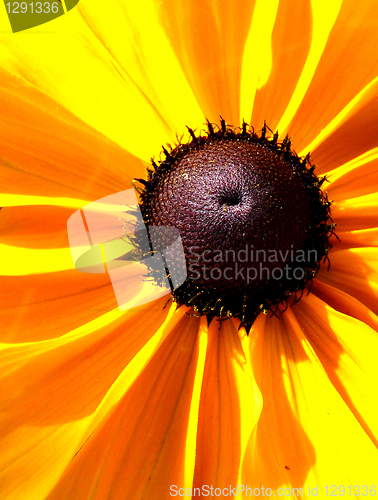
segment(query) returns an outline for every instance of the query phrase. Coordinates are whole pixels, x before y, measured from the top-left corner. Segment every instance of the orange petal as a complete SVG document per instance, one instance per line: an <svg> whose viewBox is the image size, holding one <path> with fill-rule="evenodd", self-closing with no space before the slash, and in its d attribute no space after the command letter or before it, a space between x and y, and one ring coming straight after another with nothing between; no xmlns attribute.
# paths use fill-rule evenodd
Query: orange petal
<svg viewBox="0 0 378 500"><path fill-rule="evenodd" d="M197 368L202 374L199 340L199 320L187 317L179 310L176 314L179 319L166 325L167 333L165 340L146 367L131 386L108 417L90 437L72 461L48 498L49 500L67 498L80 500L109 498L119 500L127 498L140 499L144 498L155 499L168 498L171 486L184 487L192 482L185 484L185 457L190 461L190 457L186 457L188 429L191 407L195 390Z"/></svg>
<svg viewBox="0 0 378 500"><path fill-rule="evenodd" d="M342 231L337 230L336 226L336 233L340 241L333 239L331 241L335 249L347 248L368 247L378 247L378 228L364 229L360 230Z"/></svg>
<svg viewBox="0 0 378 500"><path fill-rule="evenodd" d="M140 161L83 123L66 110L22 79L1 70L0 99L0 142L2 150L2 192L9 193L58 197L72 197L91 201L127 188L134 176L144 175L144 164Z"/></svg>
<svg viewBox="0 0 378 500"><path fill-rule="evenodd" d="M357 319L374 329L378 332L378 317L367 307L360 302L354 297L339 289L325 283L315 278L310 292L312 293L334 309L342 313Z"/></svg>
<svg viewBox="0 0 378 500"><path fill-rule="evenodd" d="M317 488L321 497L326 496L326 485L373 484L378 462L378 451L348 406L335 388L301 329L301 323L297 321L294 308L284 312L281 320L274 318L263 320L258 319L252 333L256 340L251 346L251 355L256 377L264 399L264 406L255 435L250 444L243 470L244 483L252 488L264 486L276 491L280 488L290 487L303 488L302 494L297 493L298 497L309 497L309 488ZM346 316L343 323L336 324L335 328L345 327L349 320ZM320 319L327 323L327 318L322 313ZM360 459L362 449L364 460Z"/></svg>
<svg viewBox="0 0 378 500"><path fill-rule="evenodd" d="M229 122L235 125L239 125L239 110L241 69L244 47L251 22L255 1L240 0L236 3L231 0L227 0L221 3L213 2L205 2L198 0L187 2L183 0L166 0L160 3L160 21L165 30L178 59L193 90L204 114L209 120L219 122L219 115Z"/></svg>
<svg viewBox="0 0 378 500"><path fill-rule="evenodd" d="M44 498L59 479L63 471L86 439L97 419L102 419L115 405L128 386L124 374L121 384L116 384L126 365L142 368L149 358L150 344L164 337L155 335L167 314L159 303L152 307L140 307L126 313L113 311L57 339L33 343L2 346L1 361L2 424L1 429L2 454L0 458L1 481L3 486L2 493L5 499L9 494L13 498ZM129 378L134 376L129 370Z"/></svg>
<svg viewBox="0 0 378 500"><path fill-rule="evenodd" d="M340 166L364 154L378 146L378 141L376 132L378 123L378 108L376 104L376 98L374 97L360 109L348 120L337 128L333 133L312 152L311 156L314 162L319 165L318 172L323 173Z"/></svg>
<svg viewBox="0 0 378 500"><path fill-rule="evenodd" d="M378 227L378 214L377 210L378 204L378 193L373 193L371 194L339 202L335 200L331 207L332 211L332 217L337 224L337 228L342 232L347 231L353 231Z"/></svg>
<svg viewBox="0 0 378 500"><path fill-rule="evenodd" d="M331 184L326 186L329 193L329 198L339 201L362 196L373 193L378 191L378 147L357 158L327 173L327 179Z"/></svg>
<svg viewBox="0 0 378 500"><path fill-rule="evenodd" d="M363 88L332 120L315 138L311 143L306 146L305 150L299 153L299 155L304 155L315 149L327 138L332 134L343 124L351 118L366 105L376 97L378 86L378 77L376 77Z"/></svg>
<svg viewBox="0 0 378 500"><path fill-rule="evenodd" d="M330 33L319 62L310 84L299 106L293 119L288 127L288 131L294 139L298 151L307 147L336 116L377 76L378 62L376 47L378 43L378 36L375 21L378 15L378 6L375 0L365 0L357 10L354 0L343 0L338 16ZM319 5L319 9L326 12L331 6L330 2L313 2ZM324 143L324 147L330 154L335 150L325 147ZM321 163L316 156L316 163ZM336 140L332 145L337 145ZM347 140L344 146L348 146Z"/></svg>
<svg viewBox="0 0 378 500"><path fill-rule="evenodd" d="M3 207L1 213L1 224L0 243L7 245L30 248L43 248L45 249L69 247L67 231L67 220L75 210L65 207L43 206L34 205L36 206Z"/></svg>
<svg viewBox="0 0 378 500"><path fill-rule="evenodd" d="M5 276L1 278L2 284L0 292L0 320L6 327L2 329L1 338L2 342L22 342L42 340L61 336L69 331L82 325L113 309L117 308L117 304L112 286L108 275L80 273L76 270L62 272L23 276Z"/></svg>
<svg viewBox="0 0 378 500"><path fill-rule="evenodd" d="M340 10L342 4L342 0L336 0L332 2L311 2L312 16L312 26L311 43L308 55L302 71L292 96L277 127L281 134L286 134L288 127L300 107L304 97L312 81L320 60L323 54L331 32L337 20Z"/></svg>
<svg viewBox="0 0 378 500"><path fill-rule="evenodd" d="M378 253L376 248L352 248L354 249L335 251L330 253L331 268L329 272L322 267L318 274L317 278L325 283L341 290L354 297L377 314L378 312Z"/></svg>
<svg viewBox="0 0 378 500"><path fill-rule="evenodd" d="M209 327L209 342L201 393L197 442L197 459L193 487L200 489L203 485L211 485L215 488L235 487L238 483L240 464L243 458L248 441L258 420L262 405L260 394L252 376L250 364L243 351L241 338L238 329L238 322L226 321L220 331L218 323L214 320ZM248 343L245 332L244 341Z"/></svg>

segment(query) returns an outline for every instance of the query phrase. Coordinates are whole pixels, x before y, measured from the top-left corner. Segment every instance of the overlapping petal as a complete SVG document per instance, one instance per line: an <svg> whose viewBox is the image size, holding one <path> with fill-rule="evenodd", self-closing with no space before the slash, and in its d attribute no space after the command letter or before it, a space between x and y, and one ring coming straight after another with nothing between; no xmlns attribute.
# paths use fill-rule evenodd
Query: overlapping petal
<svg viewBox="0 0 378 500"><path fill-rule="evenodd" d="M44 94L22 78L1 69L0 77L0 97L2 104L0 111L1 170L2 174L1 192L7 194L77 199L76 206L123 189L128 186L136 173L142 175L144 171L144 164L139 160L96 131L92 129L58 103ZM13 205L24 204L20 198L15 198ZM4 204L11 206L12 202L7 196ZM66 206L71 207L73 202L66 200ZM49 204L46 198L43 204ZM30 205L35 204L31 198Z"/></svg>
<svg viewBox="0 0 378 500"><path fill-rule="evenodd" d="M327 188L329 195L337 201L343 201L352 198L356 198L377 192L378 188L378 148L368 151L364 154L343 165L331 171L327 172L327 181L331 183Z"/></svg>
<svg viewBox="0 0 378 500"><path fill-rule="evenodd" d="M239 120L240 91L243 51L249 31L256 1L241 0L236 3L231 0L227 0L221 3L217 2L205 2L198 0L187 2L183 0L166 0L156 2L159 6L159 18L162 25L199 103L204 114L208 119L218 122L220 113L229 123L238 124Z"/></svg>
<svg viewBox="0 0 378 500"><path fill-rule="evenodd" d="M230 485L237 486L239 478L240 464L244 456L247 444L256 426L262 407L261 395L252 375L250 363L242 347L242 343L249 343L245 334L242 340L237 329L237 322L228 321L220 329L216 322L211 323L208 334L209 342L202 384L197 439L197 456L193 487L200 490L203 485L211 485L215 488L225 489Z"/></svg>
<svg viewBox="0 0 378 500"><path fill-rule="evenodd" d="M376 315L378 311L378 253L375 247L365 247L361 248L355 248L336 251L332 252L332 271L328 273L325 268L321 269L317 277L318 279L343 291L356 298L361 302L372 310Z"/></svg>
<svg viewBox="0 0 378 500"><path fill-rule="evenodd" d="M338 167L377 147L377 139L376 132L378 121L378 108L376 98L378 88L376 88L375 96L344 123L339 126L336 130L315 149L312 154L314 161L322 166L322 172Z"/></svg>
<svg viewBox="0 0 378 500"><path fill-rule="evenodd" d="M269 40L264 43L261 37L262 33L258 33L249 53L245 53L244 64L251 72L259 62L261 67L265 62L265 78L261 78L262 74L261 69L257 81L253 82L248 79L243 85L245 104L241 110L242 118L248 119L254 126L259 127L266 121L269 127L275 130L282 115L283 115L293 93L306 61L311 46L311 36L312 14L310 1L295 2L295 0L291 0L284 2L278 2L277 13L270 33L266 33L266 25L262 34ZM264 3L268 12L272 10L271 4ZM269 61L271 66L266 66Z"/></svg>
<svg viewBox="0 0 378 500"><path fill-rule="evenodd" d="M374 48L378 40L375 20L378 13L376 1L372 0L363 0L357 9L354 0L344 0L340 2L312 2L312 6L322 12L320 16L320 30L322 30L322 18L338 4L339 10L316 67L311 81L305 94L298 105L295 115L290 122L290 127L286 130L279 130L283 133L287 131L294 137L299 151L309 145L322 131L364 88L376 78L378 67L378 57ZM329 148L328 153L333 153ZM287 122L285 128L289 125Z"/></svg>
<svg viewBox="0 0 378 500"><path fill-rule="evenodd" d="M348 316L350 316L364 323L374 330L378 331L378 318L368 307L364 305L354 297L343 291L337 288L327 284L319 280L314 280L312 288L312 292L325 303L332 307L334 309Z"/></svg>
<svg viewBox="0 0 378 500"><path fill-rule="evenodd" d="M373 354L377 348L376 332L361 322L337 312L315 297L309 297L283 315L281 320L275 318L258 320L254 326L256 339L251 346L251 353L255 375L264 399L264 406L254 439L250 442L249 453L244 464L244 477L247 484L261 488L262 483L273 489L291 487L302 487L306 498L310 497L309 488L318 486L319 496L326 496L326 485L373 484L378 462L378 453L374 436L376 431L376 408L375 397L378 382ZM363 342L359 342L357 332L363 336Z"/></svg>
<svg viewBox="0 0 378 500"><path fill-rule="evenodd" d="M191 432L190 426L197 423L190 418L191 409L198 407L199 392L196 387L201 383L206 343L201 342L201 330L207 326L200 326L198 319L193 326L192 318L187 317L181 310L165 326L164 339L144 370L129 384L123 374L118 384L123 395L116 407L94 431L88 442L84 443L56 486L48 497L49 500L67 498L82 500L110 498L117 500L131 497L136 499L149 498L158 500L167 496L171 485L191 486L193 474L190 462L194 465L195 447L188 436Z"/></svg>
<svg viewBox="0 0 378 500"><path fill-rule="evenodd" d="M4 498L45 498L76 453L97 426L123 395L129 381L136 377L166 335L163 323L169 311L162 309L162 301L148 306L148 317L139 322L140 315L146 314L146 305L123 313L116 309L82 326L63 336L42 342L2 345L1 354L1 439L2 443L1 472L2 494ZM123 373L124 383L115 383ZM123 372L128 365L127 375ZM157 333L161 326L161 336Z"/></svg>
<svg viewBox="0 0 378 500"><path fill-rule="evenodd" d="M21 78L1 69L0 90L1 105L0 116L1 172L2 176L0 201L1 207L1 274L7 276L2 278L1 296L2 300L1 317L7 327L1 336L2 341L23 341L45 339L64 334L116 307L113 291L108 276L78 274L73 268L67 235L67 218L78 208L90 201L128 187L134 175L144 171L144 164L111 141L89 127L68 111Z"/></svg>
<svg viewBox="0 0 378 500"><path fill-rule="evenodd" d="M364 430L374 446L378 445L377 439L378 423L376 418L377 404L375 396L378 390L378 376L376 368L376 356L378 339L377 334L377 317L370 313L370 318L365 319L373 326L368 326L364 321L360 321L337 311L312 295L305 299L295 311L296 316L301 326L304 335L316 354L332 383ZM351 306L356 310L358 307L361 317L369 314L367 309L355 303ZM365 482L369 477L368 467L365 476L361 473L360 484L370 484ZM378 456L373 460L373 464L377 464ZM358 484L357 475L353 484ZM344 295L344 305L348 302ZM353 302L349 298L349 303Z"/></svg>
<svg viewBox="0 0 378 500"><path fill-rule="evenodd" d="M175 139L176 130L184 130L186 120L197 123L203 121L203 117L159 24L152 1L148 4L125 3L113 0L104 9L103 2L95 0L88 5L83 2L68 14L53 21L55 32L49 39L48 45L44 36L24 37L1 37L0 66L23 78L68 109L85 122L136 155L148 161L152 152L159 151L161 144ZM164 67L170 71L164 74Z"/></svg>

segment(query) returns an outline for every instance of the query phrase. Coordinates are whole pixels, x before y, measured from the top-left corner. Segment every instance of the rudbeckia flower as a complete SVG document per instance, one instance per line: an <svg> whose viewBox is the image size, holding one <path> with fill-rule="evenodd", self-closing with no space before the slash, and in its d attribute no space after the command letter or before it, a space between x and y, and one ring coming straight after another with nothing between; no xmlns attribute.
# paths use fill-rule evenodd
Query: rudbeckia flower
<svg viewBox="0 0 378 500"><path fill-rule="evenodd" d="M378 465L377 437L378 273L377 251L378 237L378 105L378 3L374 0L284 0L222 1L146 0L142 2L82 0L70 12L41 27L16 34L0 34L1 247L1 358L0 496L2 500L128 500L210 496L282 496L296 498L375 495ZM82 274L74 268L67 238L67 220L77 210L98 199L129 188L134 178L143 178L150 159L190 127L201 129L206 120L219 123L220 115L227 124L242 125L242 120L260 130L265 122L283 140L288 133L300 158L310 152L318 176L327 175L326 189L338 238L332 238L329 256L314 279L310 293L284 312L281 304L276 315L259 313L248 334L237 317L208 323L206 315L192 316L190 306L166 305L166 297L122 311L118 307L108 274Z"/></svg>

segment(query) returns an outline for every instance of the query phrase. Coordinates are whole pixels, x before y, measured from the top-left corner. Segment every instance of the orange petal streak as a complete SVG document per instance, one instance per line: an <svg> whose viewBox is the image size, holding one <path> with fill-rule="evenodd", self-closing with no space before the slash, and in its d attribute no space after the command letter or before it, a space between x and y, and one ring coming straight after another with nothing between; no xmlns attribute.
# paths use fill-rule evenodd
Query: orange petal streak
<svg viewBox="0 0 378 500"><path fill-rule="evenodd" d="M185 463L186 441L190 410L199 352L198 337L199 321L185 316L180 309L176 314L178 319L166 325L167 337L150 361L143 372L139 375L107 419L103 422L72 461L67 470L49 496L48 500L67 498L74 500L102 500L107 497L116 500L123 500L127 498L159 500L170 497L170 485L183 486L185 477Z"/></svg>
<svg viewBox="0 0 378 500"><path fill-rule="evenodd" d="M363 247L378 247L378 228L345 231L337 230L336 226L337 235L339 240L332 239L332 244L335 250L342 249L354 248ZM330 259L332 258L332 254L330 254Z"/></svg>
<svg viewBox="0 0 378 500"><path fill-rule="evenodd" d="M19 194L77 198L91 201L127 188L134 176L144 175L144 164L126 151L86 125L54 101L46 96L22 79L1 70L0 87L0 129L2 192Z"/></svg>
<svg viewBox="0 0 378 500"><path fill-rule="evenodd" d="M241 0L237 2L226 0L221 3L196 0L188 2L183 0L166 0L159 2L160 8L160 20L171 42L173 48L188 80L206 117L212 121L219 122L219 115L235 126L239 124L240 86L241 68L244 46L251 22L255 1Z"/></svg>
<svg viewBox="0 0 378 500"><path fill-rule="evenodd" d="M67 231L67 221L76 209L62 207L50 206L36 206L7 207L3 207L1 211L0 243L12 246L31 248L60 248L69 247Z"/></svg>
<svg viewBox="0 0 378 500"><path fill-rule="evenodd" d="M21 276L7 276L1 278L0 297L0 320L5 327L1 332L1 342L22 342L43 340L63 335L69 331L80 326L117 307L116 300L109 276L104 274L91 274L81 273L76 270L68 270L55 273Z"/></svg>
<svg viewBox="0 0 378 500"><path fill-rule="evenodd" d="M376 314L378 313L378 253L376 248L355 248L347 250L334 251L330 255L331 265L329 273L323 267L316 277L325 283L333 286L345 292L354 297L370 309Z"/></svg>
<svg viewBox="0 0 378 500"><path fill-rule="evenodd" d="M332 205L332 217L337 224L337 230L344 231L352 231L364 229L374 228L378 227L378 213L377 209L378 205L378 192L338 202L336 199Z"/></svg>
<svg viewBox="0 0 378 500"><path fill-rule="evenodd" d="M325 185L329 194L329 198L339 201L358 197L377 192L378 190L378 148L377 148L327 173L327 180L331 183Z"/></svg>

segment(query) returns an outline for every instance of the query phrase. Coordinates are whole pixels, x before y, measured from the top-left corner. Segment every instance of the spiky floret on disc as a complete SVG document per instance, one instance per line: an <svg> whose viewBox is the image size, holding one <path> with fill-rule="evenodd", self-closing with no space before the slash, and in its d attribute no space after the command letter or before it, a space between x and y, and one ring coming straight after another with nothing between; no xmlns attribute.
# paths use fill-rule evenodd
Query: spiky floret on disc
<svg viewBox="0 0 378 500"><path fill-rule="evenodd" d="M136 179L144 186L141 190L141 210L146 225L175 227L179 231L183 244L188 272L186 282L172 293L173 299L180 305L191 306L195 315L207 315L209 320L215 317L221 320L235 316L249 330L260 311L274 310L280 303L286 303L291 295L296 299L318 272L321 260L328 258L329 239L335 229L330 216L330 202L320 189L326 178L318 178L308 155L300 159L292 149L288 135L282 142L265 124L258 133L244 122L241 128L230 128L222 118L219 126L207 122L207 131L197 134L189 128L190 140L186 143L179 142L173 147L163 148L165 158L157 163L152 160L153 168L148 170L148 180Z"/></svg>

